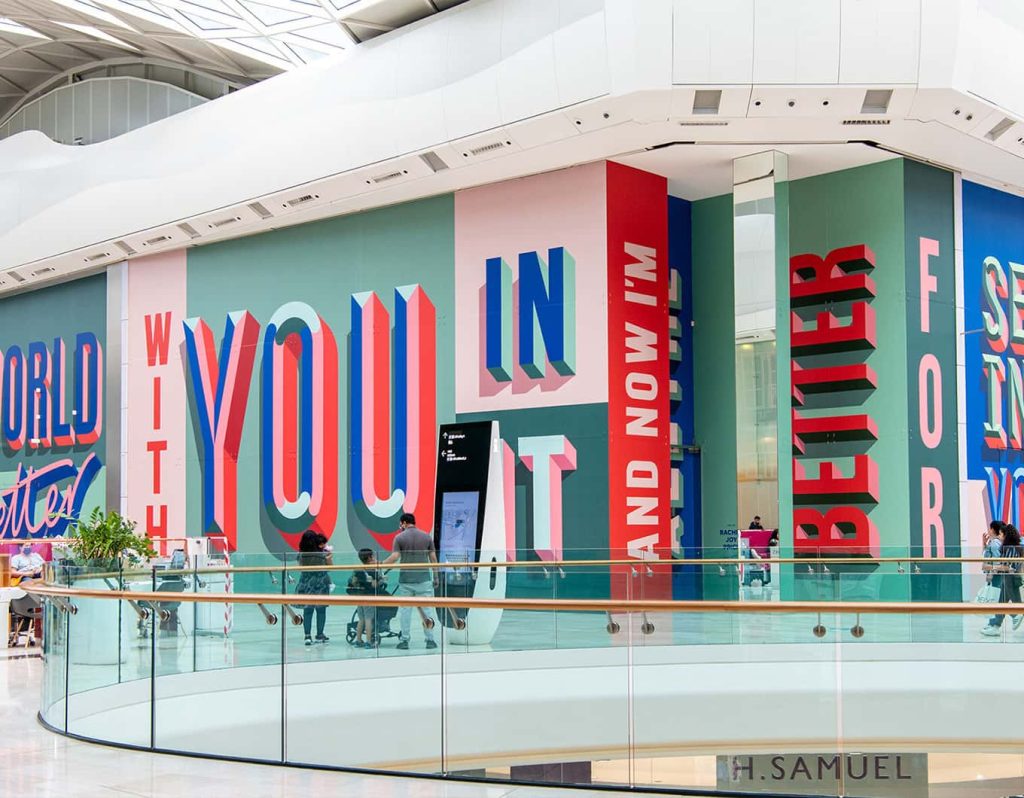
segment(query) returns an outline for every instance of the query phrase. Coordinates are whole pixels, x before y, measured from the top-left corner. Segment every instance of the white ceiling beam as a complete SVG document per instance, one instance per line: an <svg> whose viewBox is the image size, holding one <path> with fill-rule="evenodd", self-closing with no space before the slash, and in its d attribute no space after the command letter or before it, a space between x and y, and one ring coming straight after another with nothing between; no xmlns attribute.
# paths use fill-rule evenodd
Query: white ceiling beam
<svg viewBox="0 0 1024 798"><path fill-rule="evenodd" d="M362 20L345 14L342 11L338 19L348 24L382 32L390 32L396 29L395 26Z"/></svg>

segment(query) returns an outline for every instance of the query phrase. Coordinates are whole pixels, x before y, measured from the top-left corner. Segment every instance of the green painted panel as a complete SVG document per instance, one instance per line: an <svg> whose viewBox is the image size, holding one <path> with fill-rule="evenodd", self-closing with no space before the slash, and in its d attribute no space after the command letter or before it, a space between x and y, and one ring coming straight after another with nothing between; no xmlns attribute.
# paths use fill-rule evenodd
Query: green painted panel
<svg viewBox="0 0 1024 798"><path fill-rule="evenodd" d="M705 557L734 556L737 524L736 455L734 282L733 257L733 206L731 194L692 203L694 327L693 331L695 443L701 448L701 478L702 538ZM719 577L715 574L705 578L704 591L707 598L727 597L736 593L736 580L723 581Z"/></svg>
<svg viewBox="0 0 1024 798"><path fill-rule="evenodd" d="M908 394L910 499L910 544L913 555L933 557L957 557L960 553L959 492L956 375L956 314L953 176L950 172L908 160L905 164L906 262L906 305ZM935 564L914 577L912 595L915 600L958 600L961 595L960 566Z"/></svg>
<svg viewBox="0 0 1024 798"><path fill-rule="evenodd" d="M522 409L478 414L458 414L457 421L497 420L501 437L518 456L520 439L541 436L565 436L576 452L576 469L563 471L561 489L562 545L565 559L580 560L604 559L608 557L609 496L608 435L608 408L607 403L558 407ZM510 572L508 590L509 596L557 597L607 597L609 590L608 568L604 567L568 569L564 577L538 570ZM517 455L515 473L516 495L515 515L517 559L536 561L533 518L535 474L525 466Z"/></svg>
<svg viewBox="0 0 1024 798"><path fill-rule="evenodd" d="M102 349L106 347L106 275L98 275L0 300L0 352L9 355L18 348L27 359L29 343L40 342L51 355L51 376L54 365L54 340L60 338L64 344L64 420L73 421L73 409L76 337L81 333L93 333ZM39 471L63 463L71 466L71 476L56 483L63 493L90 456L97 458L102 465L79 501L84 514L88 515L92 508L105 506L106 466L106 425L119 423L118 418L104 418L98 440L87 444L77 443L71 446L32 446L32 434L27 427L24 444L19 450L3 445L0 449L0 492L11 488L18 480L19 469ZM20 511L6 515L0 527L0 538L25 535L28 531ZM38 474L32 495L35 501L35 522L40 524L46 512L46 487L38 488ZM57 522L40 529L37 535L58 536L63 533L65 523ZM17 501L22 501L31 482L23 481ZM26 419L30 417L31 394L25 410ZM49 397L40 400L41 407L49 407ZM100 381L103 385L105 373L102 366ZM66 511L51 507L56 512Z"/></svg>
<svg viewBox="0 0 1024 798"><path fill-rule="evenodd" d="M882 554L902 554L908 551L909 500L906 350L907 346L903 181L904 161L896 159L796 181L790 183L790 252L823 255L839 247L865 244L875 253L875 267L871 274L876 286L876 296L870 303L875 312L877 347L866 361L879 377L877 389L842 398L842 405L832 396L817 405L809 401L805 415L867 413L878 426L878 440L870 444L859 442L850 444L826 443L809 446L806 462L831 460L846 474L852 473L852 454L866 452L878 463L880 490L877 505L862 505L877 528ZM813 595L897 599L909 596L908 580L868 567L863 573L838 575L834 583ZM843 358L832 355L805 359L807 366L837 364ZM849 313L849 303L835 303L831 311L841 318ZM808 473L813 476L817 468L811 464Z"/></svg>
<svg viewBox="0 0 1024 798"><path fill-rule="evenodd" d="M261 338L268 319L284 302L307 302L331 328L339 346L339 478L342 486L336 544L343 551L348 536L352 550L374 543L348 501L349 443L347 398L350 394L346 347L351 328L351 295L375 290L394 322L394 289L399 286L420 283L437 310L437 383L437 423L454 420L454 357L447 353L454 353L454 202L452 194L416 202L318 222L190 250L188 260L188 315L206 320L220 344L227 312L247 309L261 325ZM288 547L261 510L259 468L259 360L258 356L249 393L238 464L238 552L284 552ZM187 529L201 529L200 465L195 439L189 437L187 451Z"/></svg>
<svg viewBox="0 0 1024 798"><path fill-rule="evenodd" d="M775 186L776 318L776 350L777 356L776 385L779 510L779 557L792 557L792 494L793 480L790 443L792 439L790 345L790 323L788 301L789 281L790 225L790 189L788 181L778 181ZM792 592L792 569L780 569L779 588L783 599L790 599Z"/></svg>

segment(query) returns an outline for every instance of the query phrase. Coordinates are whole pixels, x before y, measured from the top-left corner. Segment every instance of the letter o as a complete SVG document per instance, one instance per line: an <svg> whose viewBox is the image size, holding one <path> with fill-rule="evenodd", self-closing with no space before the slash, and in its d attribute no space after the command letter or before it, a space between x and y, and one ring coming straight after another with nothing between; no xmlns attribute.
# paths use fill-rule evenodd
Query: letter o
<svg viewBox="0 0 1024 798"><path fill-rule="evenodd" d="M626 378L626 391L628 396L632 399L642 401L652 401L657 397L658 391L658 382L655 376L638 372L630 372Z"/></svg>
<svg viewBox="0 0 1024 798"><path fill-rule="evenodd" d="M927 352L921 359L919 366L919 427L922 440L927 448L934 449L938 446L942 439L942 397L941 388L942 384L941 367L935 355ZM929 388L931 392L931 402L928 401Z"/></svg>

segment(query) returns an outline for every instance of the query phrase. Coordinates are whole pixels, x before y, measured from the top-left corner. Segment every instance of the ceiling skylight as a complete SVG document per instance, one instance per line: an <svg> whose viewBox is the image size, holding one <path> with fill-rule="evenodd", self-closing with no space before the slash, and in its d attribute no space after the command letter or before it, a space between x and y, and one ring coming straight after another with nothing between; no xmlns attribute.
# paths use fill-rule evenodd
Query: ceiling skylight
<svg viewBox="0 0 1024 798"><path fill-rule="evenodd" d="M38 93L57 77L112 59L143 58L149 63L170 63L242 83L256 81L348 49L368 39L465 2L461 0L0 0L0 123L26 98Z"/></svg>

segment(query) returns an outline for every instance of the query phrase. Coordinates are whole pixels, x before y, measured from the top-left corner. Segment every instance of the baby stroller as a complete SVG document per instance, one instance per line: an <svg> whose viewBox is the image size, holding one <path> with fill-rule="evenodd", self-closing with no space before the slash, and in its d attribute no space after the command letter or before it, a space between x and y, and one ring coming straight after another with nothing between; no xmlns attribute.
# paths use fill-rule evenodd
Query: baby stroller
<svg viewBox="0 0 1024 798"><path fill-rule="evenodd" d="M391 629L391 622L397 615L397 607L376 606L372 644L377 647L382 639L387 638L399 637L399 632ZM355 641L359 620L358 608L353 610L352 618L346 627L346 641L351 644ZM378 595L393 595L383 589Z"/></svg>

